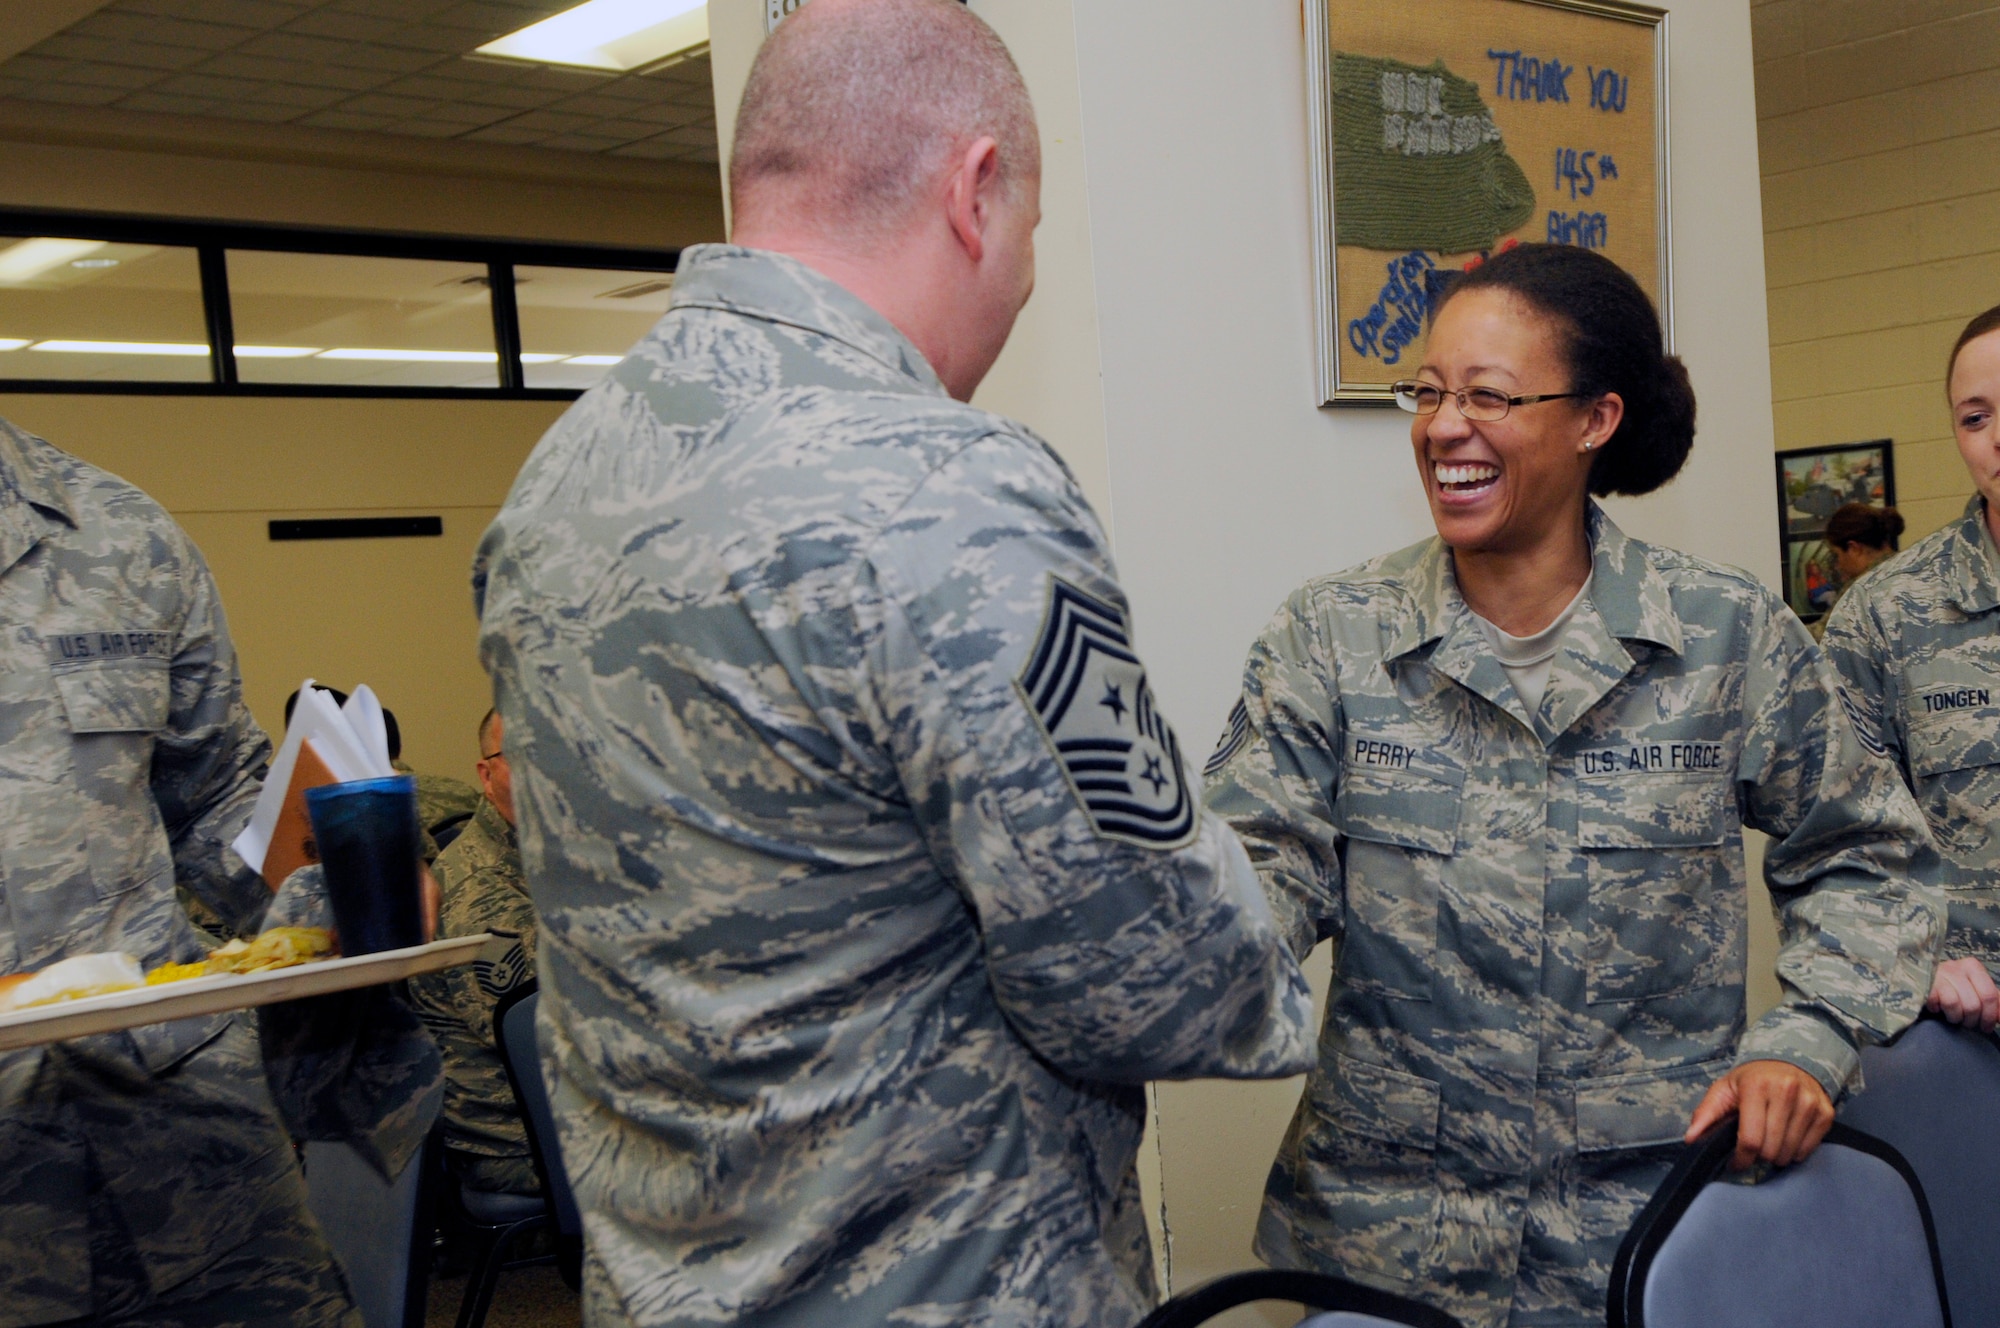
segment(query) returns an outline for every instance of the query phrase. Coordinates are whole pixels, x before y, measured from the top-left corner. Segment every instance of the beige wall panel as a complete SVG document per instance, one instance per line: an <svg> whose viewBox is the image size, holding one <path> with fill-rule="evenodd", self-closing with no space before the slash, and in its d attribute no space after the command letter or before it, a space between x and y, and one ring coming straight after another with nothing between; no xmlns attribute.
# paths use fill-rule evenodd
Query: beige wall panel
<svg viewBox="0 0 2000 1328"><path fill-rule="evenodd" d="M1805 109L1808 103L1804 76L1804 57L1802 53L1793 53L1759 61L1755 68L1756 103L1760 115L1781 115Z"/></svg>
<svg viewBox="0 0 2000 1328"><path fill-rule="evenodd" d="M1830 6L1824 3L1807 12L1808 49L1802 58L1801 69L1805 83L1805 105L1824 106L1881 93L1899 86L1903 77L1901 70L1909 50L1908 33L1899 30L1860 40L1817 45L1813 38L1830 16Z"/></svg>
<svg viewBox="0 0 2000 1328"><path fill-rule="evenodd" d="M1921 208L1901 208L1894 211L1861 215L1815 227L1775 233L1789 240L1788 249L1809 243L1815 270L1789 279L1794 280L1828 279L1910 265L1919 257ZM1766 235L1767 268L1771 259L1774 236ZM1772 285L1789 284L1775 276Z"/></svg>
<svg viewBox="0 0 2000 1328"><path fill-rule="evenodd" d="M1789 448L1884 436L1895 438L1899 503L1908 523L1906 543L1956 518L1971 488L1950 439L1942 395L1944 361L1965 319L2000 300L2000 5L1980 0L1764 0L1752 11L1756 47L1777 443Z"/></svg>
<svg viewBox="0 0 2000 1328"><path fill-rule="evenodd" d="M427 506L402 512L344 509L284 513L288 516L442 515L442 538L274 543L268 539L266 512L197 512L176 514L211 563L239 650L250 709L275 738L283 730L283 700L307 676L344 690L366 681L397 715L404 739L404 759L420 770L473 781L477 722L491 703L489 684L476 656L477 624L468 577L475 546L497 508Z"/></svg>
<svg viewBox="0 0 2000 1328"><path fill-rule="evenodd" d="M2000 50L2000 10L1988 6L1979 11L1943 21L1912 27L1907 53L1911 70L1921 71L1921 78L1926 81L1991 69Z"/></svg>
<svg viewBox="0 0 2000 1328"><path fill-rule="evenodd" d="M240 653L251 710L274 735L282 730L282 699L308 674L342 688L367 681L398 714L408 757L419 769L464 776L476 754L475 723L488 704L487 682L477 661L469 579L472 550L534 443L565 407L559 403L33 395L0 397L0 414L147 490L186 526L214 569ZM272 543L265 524L273 517L440 514L446 531L442 538Z"/></svg>
<svg viewBox="0 0 2000 1328"><path fill-rule="evenodd" d="M1809 49L1864 40L1892 33L1904 24L1902 5L1892 0L1819 0L1807 8L1811 18L1804 26L1804 36Z"/></svg>
<svg viewBox="0 0 2000 1328"><path fill-rule="evenodd" d="M9 205L271 223L414 231L475 236L668 247L721 238L720 189L703 191L611 185L586 181L482 177L440 169L392 170L283 161L238 159L70 144L0 141L0 172Z"/></svg>
<svg viewBox="0 0 2000 1328"><path fill-rule="evenodd" d="M1914 89L1894 88L1878 94L1813 108L1801 113L1811 126L1808 164L1818 165L1903 148L1918 142L1919 97Z"/></svg>
<svg viewBox="0 0 2000 1328"><path fill-rule="evenodd" d="M1763 61L1802 54L1806 43L1804 15L1806 0L1774 0L1770 3L1756 5L1752 10L1753 47L1758 60Z"/></svg>
<svg viewBox="0 0 2000 1328"><path fill-rule="evenodd" d="M1990 251L2000 239L2000 193L1980 193L1914 208L1918 235L1917 257L1920 262ZM1995 97L1995 105L2000 107L2000 97Z"/></svg>
<svg viewBox="0 0 2000 1328"><path fill-rule="evenodd" d="M1769 287L1773 290L1815 279L1822 275L1817 236L1812 230L1769 231L1765 238L1766 265Z"/></svg>
<svg viewBox="0 0 2000 1328"><path fill-rule="evenodd" d="M1967 495L1966 472L1954 440L1949 437L1937 437L1898 444L1896 452L1896 475L1899 500L1936 499L1960 501ZM1940 400L1939 418L1945 418Z"/></svg>
<svg viewBox="0 0 2000 1328"><path fill-rule="evenodd" d="M1968 495L1963 495L1953 498L1914 499L1898 506L1906 521L1906 529L1901 542L1905 547L1956 521L1963 515Z"/></svg>
<svg viewBox="0 0 2000 1328"><path fill-rule="evenodd" d="M173 512L412 508L432 504L497 507L534 442L567 406L562 402L25 395L0 397L0 414L140 486Z"/></svg>

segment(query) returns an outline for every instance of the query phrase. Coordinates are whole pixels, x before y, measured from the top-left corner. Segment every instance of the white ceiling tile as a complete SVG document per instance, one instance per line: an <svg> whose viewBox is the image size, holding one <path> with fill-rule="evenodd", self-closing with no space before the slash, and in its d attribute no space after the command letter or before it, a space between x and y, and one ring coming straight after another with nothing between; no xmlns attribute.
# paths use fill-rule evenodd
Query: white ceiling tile
<svg viewBox="0 0 2000 1328"><path fill-rule="evenodd" d="M0 100L26 100L382 133L541 145L557 150L665 159L714 154L710 65L705 55L648 74L608 75L590 71L468 58L479 43L570 7L574 0L115 0L65 31L0 65Z"/></svg>

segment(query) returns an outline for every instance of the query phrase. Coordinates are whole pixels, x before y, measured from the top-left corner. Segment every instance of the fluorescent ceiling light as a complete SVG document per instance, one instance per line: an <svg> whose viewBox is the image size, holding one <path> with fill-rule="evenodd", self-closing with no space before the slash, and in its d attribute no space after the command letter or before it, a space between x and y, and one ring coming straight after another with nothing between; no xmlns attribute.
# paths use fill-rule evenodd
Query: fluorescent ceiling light
<svg viewBox="0 0 2000 1328"><path fill-rule="evenodd" d="M320 354L321 348L305 347L244 345L239 344L233 348L235 356L239 358L260 358L283 359L303 358Z"/></svg>
<svg viewBox="0 0 2000 1328"><path fill-rule="evenodd" d="M623 357L612 355L577 355L566 358L563 362L570 364L585 366L611 366L620 363Z"/></svg>
<svg viewBox="0 0 2000 1328"><path fill-rule="evenodd" d="M121 342L86 340L45 340L34 343L31 349L37 351L106 354L205 357L211 353L206 343Z"/></svg>
<svg viewBox="0 0 2000 1328"><path fill-rule="evenodd" d="M540 364L564 361L567 357L561 354L539 353L530 353L522 352L519 358L523 364Z"/></svg>
<svg viewBox="0 0 2000 1328"><path fill-rule="evenodd" d="M320 352L318 358L333 360L351 360L456 363L497 363L497 353L490 351L468 351L368 348L336 348Z"/></svg>
<svg viewBox="0 0 2000 1328"><path fill-rule="evenodd" d="M32 280L55 268L72 262L104 248L108 242L44 237L24 239L0 253L0 284L15 284Z"/></svg>
<svg viewBox="0 0 2000 1328"><path fill-rule="evenodd" d="M0 338L0 352L18 350L31 344L29 339Z"/></svg>
<svg viewBox="0 0 2000 1328"><path fill-rule="evenodd" d="M708 16L704 0L589 0L582 4L477 48L479 54L542 63L571 65L622 72L640 68L709 43Z"/></svg>

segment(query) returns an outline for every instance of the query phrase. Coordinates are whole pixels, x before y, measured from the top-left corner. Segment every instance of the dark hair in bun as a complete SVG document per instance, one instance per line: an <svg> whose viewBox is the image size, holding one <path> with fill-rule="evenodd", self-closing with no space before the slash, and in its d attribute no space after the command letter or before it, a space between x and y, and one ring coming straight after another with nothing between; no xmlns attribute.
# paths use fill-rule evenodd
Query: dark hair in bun
<svg viewBox="0 0 2000 1328"><path fill-rule="evenodd" d="M1858 544L1871 549L1893 549L1905 528L1905 521L1896 508L1850 503L1839 508L1829 518L1825 533L1826 543L1836 547Z"/></svg>
<svg viewBox="0 0 2000 1328"><path fill-rule="evenodd" d="M1697 399L1680 357L1666 354L1659 316L1648 296L1627 271L1599 253L1569 245L1523 244L1496 254L1451 282L1432 315L1461 292L1483 288L1508 290L1562 328L1571 376L1568 390L1589 395L1617 393L1625 404L1622 422L1594 459L1588 483L1592 494L1642 495L1660 489L1680 472L1693 445Z"/></svg>

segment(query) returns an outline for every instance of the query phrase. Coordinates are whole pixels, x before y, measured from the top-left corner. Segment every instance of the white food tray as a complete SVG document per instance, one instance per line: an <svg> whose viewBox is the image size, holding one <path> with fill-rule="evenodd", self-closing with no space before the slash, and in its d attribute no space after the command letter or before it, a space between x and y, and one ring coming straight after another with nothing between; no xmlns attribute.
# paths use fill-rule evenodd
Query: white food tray
<svg viewBox="0 0 2000 1328"><path fill-rule="evenodd" d="M492 936L482 933L352 958L343 957L249 974L219 974L55 1003L0 1015L0 1052L141 1026L383 984L471 962Z"/></svg>

